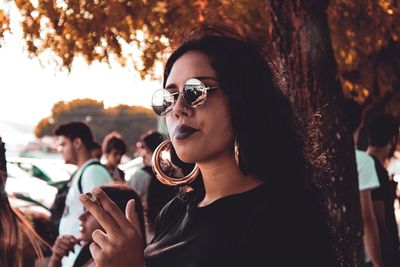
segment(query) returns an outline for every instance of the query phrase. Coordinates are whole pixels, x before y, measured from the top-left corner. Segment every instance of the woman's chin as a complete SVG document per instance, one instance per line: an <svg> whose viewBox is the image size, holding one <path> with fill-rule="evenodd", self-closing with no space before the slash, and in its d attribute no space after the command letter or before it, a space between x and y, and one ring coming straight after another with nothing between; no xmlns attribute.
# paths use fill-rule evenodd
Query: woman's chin
<svg viewBox="0 0 400 267"><path fill-rule="evenodd" d="M90 238L86 235L84 233L80 233L82 234L79 236L79 238L83 244L90 242L91 242Z"/></svg>
<svg viewBox="0 0 400 267"><path fill-rule="evenodd" d="M186 163L195 163L198 157L196 157L196 156L193 152L188 149L184 149L183 151L176 151L177 155L181 161L185 162Z"/></svg>

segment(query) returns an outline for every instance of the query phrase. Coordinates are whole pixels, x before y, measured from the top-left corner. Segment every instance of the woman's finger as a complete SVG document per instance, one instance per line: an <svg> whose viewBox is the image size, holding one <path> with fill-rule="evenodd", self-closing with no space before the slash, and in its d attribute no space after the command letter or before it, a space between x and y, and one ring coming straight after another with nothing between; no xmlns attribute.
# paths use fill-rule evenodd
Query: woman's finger
<svg viewBox="0 0 400 267"><path fill-rule="evenodd" d="M61 258L68 254L71 249L72 248L67 245L69 244L58 244L57 246L53 247L52 252L60 256Z"/></svg>
<svg viewBox="0 0 400 267"><path fill-rule="evenodd" d="M136 207L136 203L134 199L132 199L128 201L125 211L126 217L130 223L134 228L136 232L143 241L143 238L140 224L139 219L136 212L135 207Z"/></svg>
<svg viewBox="0 0 400 267"><path fill-rule="evenodd" d="M68 250L69 248L68 244L59 242L60 243L55 244L54 249Z"/></svg>
<svg viewBox="0 0 400 267"><path fill-rule="evenodd" d="M124 215L117 205L106 195L104 191L97 187L94 187L92 191L93 195L95 196L97 201L98 201L105 211L107 211L113 218L121 229L125 229L130 226L129 223Z"/></svg>
<svg viewBox="0 0 400 267"><path fill-rule="evenodd" d="M72 243L76 244L80 242L81 241L77 238L73 236L68 236L71 243Z"/></svg>
<svg viewBox="0 0 400 267"><path fill-rule="evenodd" d="M98 263L101 262L102 256L101 249L99 245L94 242L89 245L89 249L93 258L96 263L96 266L98 266Z"/></svg>
<svg viewBox="0 0 400 267"><path fill-rule="evenodd" d="M65 236L60 236L62 237L58 237L56 241L54 246L57 247L61 248L65 250L69 250L71 246L71 244L75 244L75 243L71 241L69 237Z"/></svg>
<svg viewBox="0 0 400 267"><path fill-rule="evenodd" d="M119 232L119 227L114 218L107 211L102 208L95 202L89 199L89 197L85 194L80 195L80 200L84 206L96 219L99 223L110 236L113 236L114 234Z"/></svg>
<svg viewBox="0 0 400 267"><path fill-rule="evenodd" d="M67 250L63 249L65 248L59 247L54 247L52 250L54 254L55 254L62 258L65 255Z"/></svg>
<svg viewBox="0 0 400 267"><path fill-rule="evenodd" d="M92 234L92 238L95 243L101 248L104 248L109 242L108 236L103 232L101 230L97 229Z"/></svg>

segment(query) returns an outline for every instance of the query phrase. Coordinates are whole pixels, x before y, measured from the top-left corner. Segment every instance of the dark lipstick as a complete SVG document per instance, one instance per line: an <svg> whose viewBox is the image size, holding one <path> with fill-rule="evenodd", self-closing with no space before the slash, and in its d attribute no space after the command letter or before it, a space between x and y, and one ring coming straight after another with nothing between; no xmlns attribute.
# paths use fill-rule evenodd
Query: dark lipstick
<svg viewBox="0 0 400 267"><path fill-rule="evenodd" d="M177 139L185 139L192 135L194 132L199 131L187 125L183 124L176 127L174 133L174 138Z"/></svg>

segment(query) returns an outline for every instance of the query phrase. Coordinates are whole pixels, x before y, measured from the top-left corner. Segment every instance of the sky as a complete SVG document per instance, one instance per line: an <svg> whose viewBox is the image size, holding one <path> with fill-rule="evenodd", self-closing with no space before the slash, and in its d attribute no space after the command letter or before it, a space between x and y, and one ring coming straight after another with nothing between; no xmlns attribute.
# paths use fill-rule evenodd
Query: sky
<svg viewBox="0 0 400 267"><path fill-rule="evenodd" d="M104 102L105 107L115 106L119 104L138 105L150 107L152 93L161 86L160 81L141 80L138 74L130 67L123 68L116 63L110 68L107 64L95 63L89 66L80 58L75 62L70 73L56 69L52 66L44 65L36 58L29 58L24 46L21 30L15 18L19 16L15 10L11 10L11 26L12 34L7 34L0 48L0 121L4 121L35 126L40 119L51 116L51 109L57 101L69 101L79 98L91 98Z"/></svg>

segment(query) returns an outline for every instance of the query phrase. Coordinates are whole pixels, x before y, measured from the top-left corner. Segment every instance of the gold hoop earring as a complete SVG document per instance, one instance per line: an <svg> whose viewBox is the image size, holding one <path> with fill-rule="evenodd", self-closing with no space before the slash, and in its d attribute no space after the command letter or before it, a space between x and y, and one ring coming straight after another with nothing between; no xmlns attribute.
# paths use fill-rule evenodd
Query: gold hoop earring
<svg viewBox="0 0 400 267"><path fill-rule="evenodd" d="M235 138L234 147L234 154L235 162L238 168L240 169L240 159L239 142L237 137Z"/></svg>
<svg viewBox="0 0 400 267"><path fill-rule="evenodd" d="M156 177L159 181L165 185L170 186L181 186L188 185L196 179L200 171L197 164L186 163L179 159L172 144L171 140L165 140L156 148L153 154L152 159L152 166Z"/></svg>
<svg viewBox="0 0 400 267"><path fill-rule="evenodd" d="M238 137L235 138L234 147L234 154L235 162L237 166L243 174L248 174L248 173L245 166L246 166L243 161L240 154L240 146Z"/></svg>

